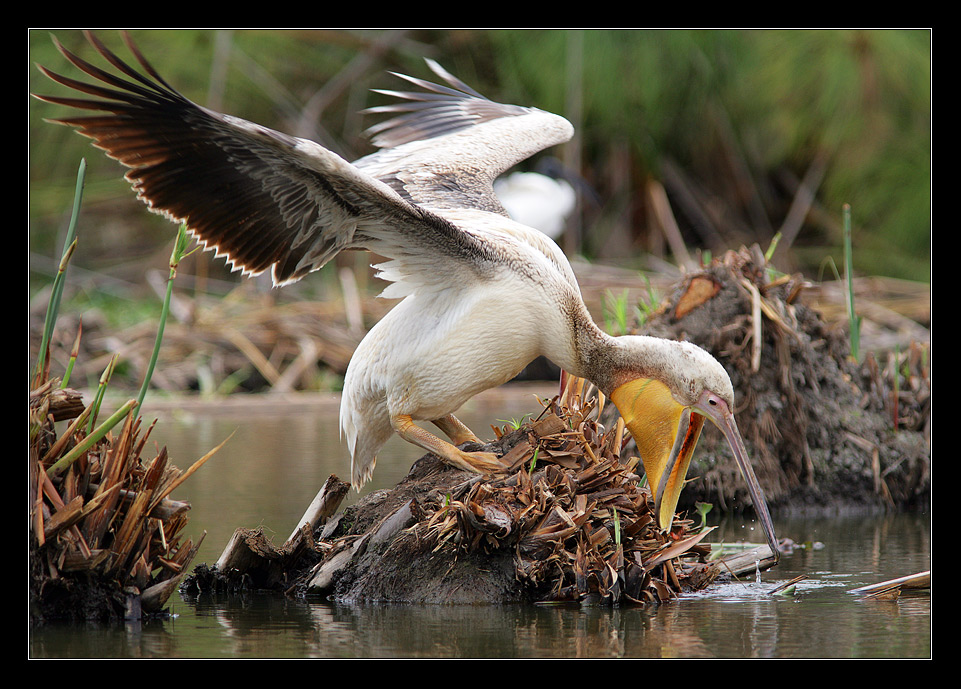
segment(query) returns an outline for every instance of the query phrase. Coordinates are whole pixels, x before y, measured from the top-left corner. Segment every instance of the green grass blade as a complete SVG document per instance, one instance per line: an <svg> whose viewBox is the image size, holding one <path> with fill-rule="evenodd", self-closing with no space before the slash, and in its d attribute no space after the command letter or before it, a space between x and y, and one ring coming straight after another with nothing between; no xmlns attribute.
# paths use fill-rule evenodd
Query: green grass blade
<svg viewBox="0 0 961 689"><path fill-rule="evenodd" d="M850 334L850 349L852 358L856 362L860 360L860 325L861 319L856 314L855 310L853 256L851 229L851 208L849 204L845 204L843 208L845 269L847 288L847 310Z"/></svg>
<svg viewBox="0 0 961 689"><path fill-rule="evenodd" d="M76 230L82 199L85 180L86 163L85 159L81 159L78 172L71 217L57 274L54 280L51 292L51 296L48 302L40 348L35 373L35 384L39 385L45 380L47 375L46 366L49 345L59 312L59 308L64 288L66 268L76 247Z"/></svg>
<svg viewBox="0 0 961 689"><path fill-rule="evenodd" d="M88 432L92 432L93 428L96 423L101 405L105 396L107 387L119 359L119 354L114 354L109 361L100 378L93 402L91 404L91 411L88 423Z"/></svg>
<svg viewBox="0 0 961 689"><path fill-rule="evenodd" d="M154 346L136 403L139 410L142 405L148 391L150 382L158 360L166 323L169 316L174 281L180 261L184 258L189 240L186 225L182 224L179 229L175 243L171 253L167 285L156 337Z"/></svg>
<svg viewBox="0 0 961 689"><path fill-rule="evenodd" d="M67 367L61 382L61 389L65 389L68 385L77 359L79 355L79 350L82 333L82 318L78 326L77 333L72 347L70 356Z"/></svg>
<svg viewBox="0 0 961 689"><path fill-rule="evenodd" d="M47 475L53 477L70 466L79 457L103 437L135 407L135 400L129 400L105 421L88 435L83 440L60 459L47 469Z"/></svg>

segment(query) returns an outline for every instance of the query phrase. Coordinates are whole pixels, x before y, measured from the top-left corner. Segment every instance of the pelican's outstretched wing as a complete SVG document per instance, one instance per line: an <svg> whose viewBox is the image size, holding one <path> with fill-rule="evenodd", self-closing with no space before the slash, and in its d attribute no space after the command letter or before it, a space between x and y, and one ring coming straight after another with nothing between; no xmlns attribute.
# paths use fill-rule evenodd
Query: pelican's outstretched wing
<svg viewBox="0 0 961 689"><path fill-rule="evenodd" d="M220 114L189 101L163 80L125 34L125 41L146 75L126 64L91 34L86 35L91 44L123 77L104 71L56 44L73 65L102 83L88 84L39 68L52 80L95 98L36 96L47 102L97 112L88 116L63 117L53 121L73 127L129 169L125 177L150 209L185 224L205 247L226 258L232 267L253 275L271 269L275 285L292 282L317 269L344 248L365 248L389 257L416 255L474 261L475 266L494 258L475 233L464 232L449 221L404 198L385 183L312 141L290 136L232 116Z"/></svg>
<svg viewBox="0 0 961 689"><path fill-rule="evenodd" d="M400 74L396 75L425 90L416 92L377 91L401 99L398 103L367 109L367 113L401 113L368 129L374 144L383 150L354 162L358 167L388 184L412 203L435 209L473 208L508 215L493 191L493 181L504 172L537 152L570 139L574 128L562 117L537 109L493 102L478 93L431 60L426 60L431 70L449 84L451 88Z"/></svg>

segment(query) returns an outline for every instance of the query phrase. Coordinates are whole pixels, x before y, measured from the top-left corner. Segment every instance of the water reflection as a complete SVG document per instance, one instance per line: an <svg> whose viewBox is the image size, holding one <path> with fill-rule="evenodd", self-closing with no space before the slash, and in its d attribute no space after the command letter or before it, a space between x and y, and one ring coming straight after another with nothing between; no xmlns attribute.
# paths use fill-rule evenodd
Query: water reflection
<svg viewBox="0 0 961 689"><path fill-rule="evenodd" d="M206 649L212 657L399 658L545 658L712 657L713 653L692 619L679 606L663 606L659 609L558 606L489 606L343 605L320 601L283 601L279 597L253 596L246 601L197 601L192 614L206 625L210 637L218 639L219 647ZM191 656L199 646L191 646Z"/></svg>

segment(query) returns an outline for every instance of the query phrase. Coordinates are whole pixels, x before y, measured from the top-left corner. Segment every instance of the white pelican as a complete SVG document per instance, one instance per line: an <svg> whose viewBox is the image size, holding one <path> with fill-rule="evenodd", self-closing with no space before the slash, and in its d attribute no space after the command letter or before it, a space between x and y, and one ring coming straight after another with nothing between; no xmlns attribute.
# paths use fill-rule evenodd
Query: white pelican
<svg viewBox="0 0 961 689"><path fill-rule="evenodd" d="M146 75L136 72L89 34L90 42L125 78L106 73L56 44L73 65L106 85L82 83L41 68L52 80L92 96L94 100L41 96L47 102L97 112L53 120L72 127L129 169L125 176L149 208L187 226L200 243L248 275L270 270L275 286L290 283L321 267L342 249L363 248L390 259L377 268L390 283L384 295L404 298L370 331L356 350L345 377L340 423L352 457L352 484L358 488L370 478L380 448L393 433L461 468L488 473L503 468L493 453L464 451L456 446L478 438L453 415L462 404L478 392L506 382L538 355L545 355L570 374L592 381L618 408L641 453L662 528L670 528L691 457L705 418L718 425L732 448L775 556L778 548L769 513L733 417L734 393L728 374L713 357L693 344L643 336L610 337L591 320L566 257L549 237L509 219L491 190L495 177L541 149L567 141L574 133L567 119L535 109L495 103L478 94L433 63L429 66L453 88L404 77L425 91L394 94L401 102L378 110L399 113L374 129L379 151L352 164L315 143L195 105L170 87L126 39ZM450 438L449 443L413 422L430 420Z"/></svg>

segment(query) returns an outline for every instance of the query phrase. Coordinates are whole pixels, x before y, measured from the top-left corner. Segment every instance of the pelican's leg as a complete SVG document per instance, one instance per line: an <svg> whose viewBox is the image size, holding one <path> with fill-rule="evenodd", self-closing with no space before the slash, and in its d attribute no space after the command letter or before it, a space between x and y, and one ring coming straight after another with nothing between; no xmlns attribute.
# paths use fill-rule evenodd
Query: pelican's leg
<svg viewBox="0 0 961 689"><path fill-rule="evenodd" d="M428 432L415 424L409 415L396 415L391 417L391 423L394 429L403 439L424 449L443 459L452 465L465 470L483 474L490 473L504 468L496 454L487 452L466 452ZM459 427L466 430L466 427L458 421L456 426L449 421L450 417L446 417L436 424L442 428L441 423L446 425L453 430Z"/></svg>
<svg viewBox="0 0 961 689"><path fill-rule="evenodd" d="M458 446L467 442L474 442L481 443L480 439L464 424L452 414L450 414L432 422L451 439L452 444Z"/></svg>

